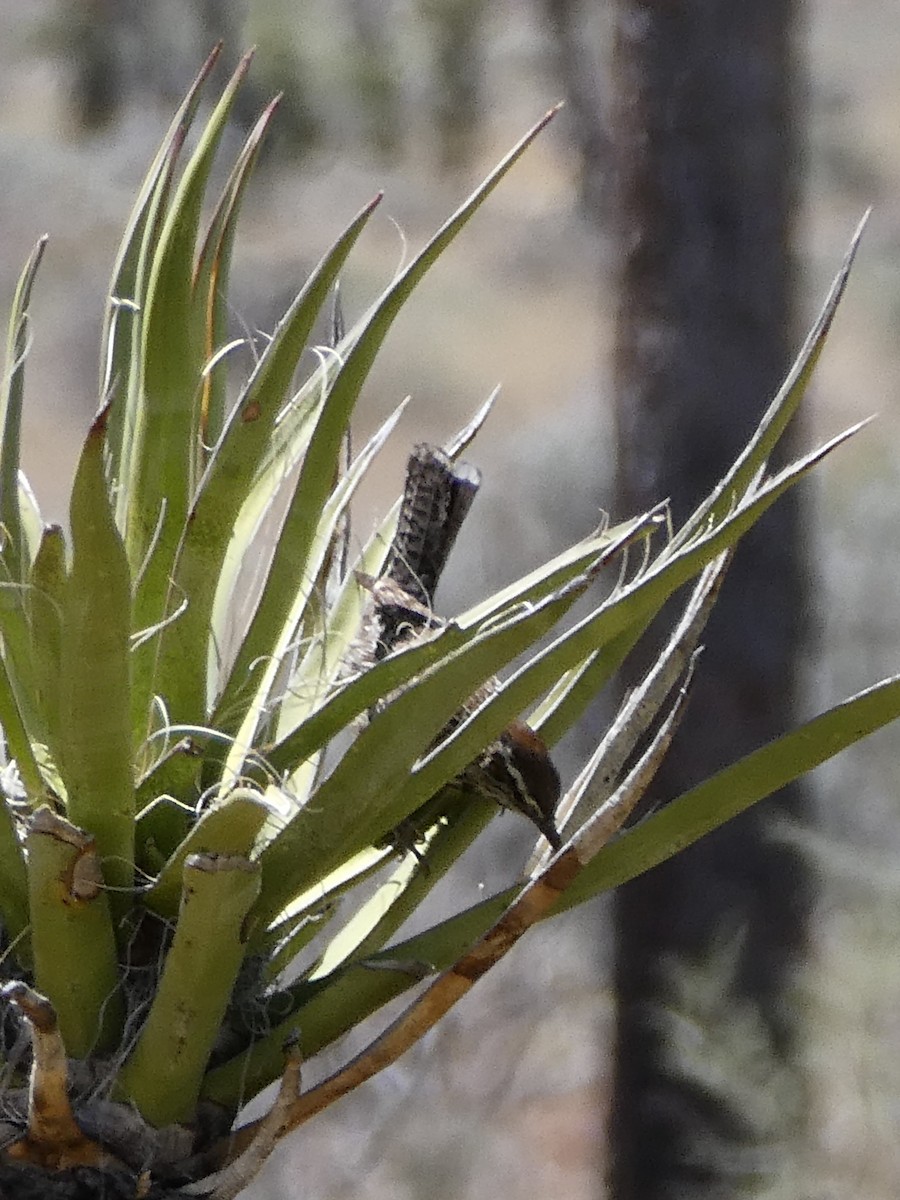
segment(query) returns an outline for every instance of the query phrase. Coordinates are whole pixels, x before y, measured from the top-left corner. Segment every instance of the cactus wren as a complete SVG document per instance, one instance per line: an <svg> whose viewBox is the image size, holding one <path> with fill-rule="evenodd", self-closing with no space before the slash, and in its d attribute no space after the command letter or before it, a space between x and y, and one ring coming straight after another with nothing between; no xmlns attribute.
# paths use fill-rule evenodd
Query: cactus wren
<svg viewBox="0 0 900 1200"><path fill-rule="evenodd" d="M423 444L416 446L408 461L404 493L396 531L382 577L371 585L373 598L371 614L375 629L368 632L378 660L399 646L441 623L432 614L432 598L448 557L480 484L480 474L466 463L455 466L441 450ZM459 783L504 807L519 812L531 820L556 851L562 843L553 817L560 794L560 779L544 741L524 722L515 720L459 775ZM437 741L443 740L497 688L495 679L482 686L445 727Z"/></svg>

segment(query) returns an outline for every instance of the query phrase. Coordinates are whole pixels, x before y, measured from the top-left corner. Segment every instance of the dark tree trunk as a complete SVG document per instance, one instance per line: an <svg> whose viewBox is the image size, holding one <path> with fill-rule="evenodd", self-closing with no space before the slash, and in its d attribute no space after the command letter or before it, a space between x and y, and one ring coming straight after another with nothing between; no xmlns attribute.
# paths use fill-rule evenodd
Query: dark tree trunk
<svg viewBox="0 0 900 1200"><path fill-rule="evenodd" d="M563 84L567 119L581 153L581 187L583 208L593 222L603 227L609 215L610 199L610 146L608 125L604 118L607 98L608 74L601 66L602 57L601 48L607 37L608 14L598 6L590 15L586 10L584 0L541 0L542 15L552 42L556 70Z"/></svg>
<svg viewBox="0 0 900 1200"><path fill-rule="evenodd" d="M612 110L620 280L615 362L619 463L618 510L633 513L669 495L679 522L726 467L787 372L790 349L790 229L796 174L790 0L734 4L716 0L617 0ZM794 789L761 806L621 891L615 901L618 1025L611 1129L612 1191L617 1200L748 1195L784 1177L789 1139L799 1113L797 1079L791 1068L794 1033L785 994L803 937L809 884L797 855L773 838L779 817L798 815L802 799ZM789 497L739 550L707 638L687 719L655 787L655 799L664 802L789 726L803 592L798 503Z"/></svg>

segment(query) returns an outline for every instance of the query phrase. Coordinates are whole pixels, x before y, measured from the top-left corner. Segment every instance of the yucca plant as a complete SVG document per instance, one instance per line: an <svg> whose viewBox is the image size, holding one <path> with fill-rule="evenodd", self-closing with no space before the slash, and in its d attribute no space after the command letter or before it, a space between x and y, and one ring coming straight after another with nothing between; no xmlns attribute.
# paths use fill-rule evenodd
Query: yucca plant
<svg viewBox="0 0 900 1200"><path fill-rule="evenodd" d="M384 584L397 584L397 506L357 554L350 555L345 520L356 487L396 424L398 413L348 462L344 442L356 399L391 323L420 280L553 114L530 131L347 333L335 319L330 347L309 342L377 198L350 223L306 281L244 379L231 381L226 326L230 258L242 196L275 104L261 114L204 226L209 170L248 60L225 88L180 176L176 165L216 55L212 56L175 117L131 214L110 284L101 358L100 409L86 435L72 490L68 530L45 525L18 463L30 296L44 243L29 258L13 302L2 397L0 488L3 587L0 710L6 757L0 813L0 910L5 938L4 1131L0 1186L13 1194L121 1195L238 1194L281 1138L395 1060L531 927L637 875L900 713L900 679L885 681L735 764L630 829L623 825L664 756L685 704L695 648L734 546L763 513L852 430L770 477L765 464L800 401L846 282L855 242L790 375L743 452L683 528L671 530L664 506L593 534L456 619L438 623L411 582L385 600ZM520 731L553 783L544 755L609 680L669 598L686 589L684 608L666 645L560 803L519 804L560 849L540 841L530 862L514 865L489 898L404 941L397 931L496 813L503 796L483 785ZM392 1000L416 988L408 1007L376 1040L313 1089L301 1088L301 1065ZM472 477L452 466L486 420L490 403L439 451L420 451L456 485ZM266 1117L235 1128L240 1107L276 1080L279 1091ZM585 616L562 621L603 571L611 580Z"/></svg>

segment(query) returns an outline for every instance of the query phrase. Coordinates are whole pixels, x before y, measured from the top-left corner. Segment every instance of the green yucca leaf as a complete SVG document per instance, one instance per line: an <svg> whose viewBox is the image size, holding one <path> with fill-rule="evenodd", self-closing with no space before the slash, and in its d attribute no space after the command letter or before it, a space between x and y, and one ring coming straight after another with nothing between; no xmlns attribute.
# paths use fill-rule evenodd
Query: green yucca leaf
<svg viewBox="0 0 900 1200"><path fill-rule="evenodd" d="M16 710L15 722L22 722L32 734L40 729L33 691L29 686L30 668L30 643L26 612L26 582L29 573L32 547L23 515L24 491L19 467L21 424L25 366L30 344L29 308L32 289L47 241L44 237L35 246L19 278L9 320L6 364L0 390L0 429L3 433L0 449L0 613L6 676L11 689L10 700ZM36 783L30 763L25 761L22 775L33 798L41 793L32 791Z"/></svg>
<svg viewBox="0 0 900 1200"><path fill-rule="evenodd" d="M130 477L130 455L134 448L131 435L138 423L138 410L140 406L142 319L153 252L158 242L175 167L187 133L196 114L203 88L221 52L220 44L213 50L178 109L144 180L126 226L113 269L104 315L100 367L100 396L108 396L115 392L126 399L110 415L107 442L111 478L120 482L117 513L120 528L124 528L128 497L127 481Z"/></svg>
<svg viewBox="0 0 900 1200"><path fill-rule="evenodd" d="M44 524L36 498L24 473L20 469L18 479L19 501L24 541L31 562L38 551L44 528Z"/></svg>
<svg viewBox="0 0 900 1200"><path fill-rule="evenodd" d="M30 565L29 548L23 528L20 501L19 471L21 426L25 364L30 343L29 310L32 289L47 243L47 238L43 236L36 244L20 276L13 301L9 322L6 365L0 389L0 428L2 435L0 446L0 534L3 546L1 562L5 580L21 583L25 581Z"/></svg>
<svg viewBox="0 0 900 1200"><path fill-rule="evenodd" d="M900 717L900 677L892 677L856 695L739 760L671 802L624 837L606 848L583 874L558 907L560 912L582 902L586 897L611 889L663 861L753 805L789 784L845 748Z"/></svg>
<svg viewBox="0 0 900 1200"><path fill-rule="evenodd" d="M59 682L59 766L67 791L67 813L72 822L95 837L107 884L113 889L113 906L119 914L131 904L134 866L135 792L131 725L130 654L131 579L123 541L115 523L102 464L108 406L95 418L84 445L73 485L70 510L72 565L63 596Z"/></svg>
<svg viewBox="0 0 900 1200"><path fill-rule="evenodd" d="M265 1036L255 1041L244 1051L209 1071L203 1083L202 1095L233 1110L280 1076L284 1066L284 1043L299 1031L304 1056L311 1058L351 1030L367 1015L375 1012L420 982L430 969L425 958L390 959L389 952L381 959L374 959L375 964L351 965L341 968L326 982L301 987L309 996L308 1001L291 1009L289 1015L276 1022ZM470 924L477 929L477 919Z"/></svg>
<svg viewBox="0 0 900 1200"><path fill-rule="evenodd" d="M434 829L427 843L421 847L417 844L417 856L409 852L403 861L373 897L366 901L328 944L326 955L309 977L313 982L334 972L346 962L369 957L381 948L420 906L426 897L494 817L495 805L483 798L457 793L453 807L447 795L437 797L437 807L445 817Z"/></svg>
<svg viewBox="0 0 900 1200"><path fill-rule="evenodd" d="M230 267L238 219L244 194L255 166L261 145L278 105L277 97L268 104L250 132L237 159L211 219L196 265L193 286L196 320L202 332L205 368L203 374L200 427L203 443L211 449L219 441L226 415L226 388L225 359L221 350L226 344Z"/></svg>
<svg viewBox="0 0 900 1200"><path fill-rule="evenodd" d="M116 1094L129 1100L156 1128L193 1118L205 1070L246 950L243 924L259 889L259 866L242 857L194 854L184 864L184 899L157 993L132 1054L122 1068L116 1084Z"/></svg>
<svg viewBox="0 0 900 1200"><path fill-rule="evenodd" d="M681 616L639 684L627 694L598 744L578 774L558 808L556 816L558 828L575 832L575 836L605 809L610 813L617 802L616 795L629 773L629 765L640 761L639 748L665 736L664 729L684 706L683 699L690 685L697 657L699 641L720 592L733 552L728 551L709 564L700 575L691 590ZM546 863L546 853L531 862L532 871ZM660 715L667 706L668 716Z"/></svg>
<svg viewBox="0 0 900 1200"><path fill-rule="evenodd" d="M280 972L274 968L274 962L281 957L280 948L285 939L307 921L337 914L346 917L347 905L342 903L360 885L383 873L396 852L388 846L370 847L346 860L333 872L308 892L299 894L258 940L260 954L273 953L273 958L267 965L266 973L270 980L276 980ZM318 947L319 961L328 948L321 939ZM302 973L304 978L318 968L314 965L305 967ZM282 962L282 968L292 964Z"/></svg>
<svg viewBox="0 0 900 1200"><path fill-rule="evenodd" d="M601 652L597 650L591 651L580 663L562 673L556 683L532 712L529 722L539 733L547 745L553 747L584 713L589 705L609 680L612 662L622 664L638 639L641 630L634 628L607 643Z"/></svg>
<svg viewBox="0 0 900 1200"><path fill-rule="evenodd" d="M24 939L29 922L28 907L28 887L24 857L8 798L4 796L0 809L0 917L12 940ZM44 784L32 745L18 709L2 655L0 655L0 722L9 756L15 761L27 798L36 805L44 791ZM23 962L30 962L30 953L27 943L19 940L15 951Z"/></svg>
<svg viewBox="0 0 900 1200"><path fill-rule="evenodd" d="M144 567L138 593L149 593L156 617L163 589L154 586L156 578L169 570L199 475L199 383L205 358L192 315L194 256L206 186L214 158L240 83L249 67L249 56L243 58L206 124L175 193L160 234L148 285L142 343L143 397L139 422L134 432L136 448L132 461L132 477L120 483L129 488L129 524L125 535L133 570Z"/></svg>
<svg viewBox="0 0 900 1200"><path fill-rule="evenodd" d="M31 730L24 720L8 670L6 656L0 654L0 720L9 757L15 762L24 789L29 802L36 806L45 796L45 786L38 762L34 745L31 739Z"/></svg>
<svg viewBox="0 0 900 1200"><path fill-rule="evenodd" d="M128 477L117 482L128 493L125 537L129 561L135 577L134 624L138 631L150 629L165 617L176 553L200 476L202 379L204 363L204 334L195 317L193 298L194 255L207 179L239 85L250 63L246 55L223 93L184 172L167 213L154 254L147 291L141 343L141 400L132 437L132 454ZM145 700L148 706L156 664L156 645L152 637L135 650L134 663L136 732L141 738L147 733ZM193 672L184 672L185 681L197 678Z"/></svg>
<svg viewBox="0 0 900 1200"><path fill-rule="evenodd" d="M31 644L32 677L35 707L40 717L40 733L55 760L62 761L62 737L60 703L60 680L64 611L68 578L65 539L61 527L53 525L45 529L32 566L30 584L27 593L27 606Z"/></svg>
<svg viewBox="0 0 900 1200"><path fill-rule="evenodd" d="M142 896L142 902L147 908L168 919L174 919L177 915L182 893L182 879L185 861L191 853L250 856L257 838L269 814L269 810L261 793L244 788L236 790L201 816L185 839L161 869L155 882Z"/></svg>
<svg viewBox="0 0 900 1200"><path fill-rule="evenodd" d="M118 1045L125 1009L118 972L116 942L110 908L110 897L105 888L93 839L45 806L34 815L27 838L29 910L36 985L54 1005L68 1053L81 1059L92 1053L109 1053Z"/></svg>
<svg viewBox="0 0 900 1200"><path fill-rule="evenodd" d="M845 288L867 219L867 213L854 233L840 270L834 280L818 317L796 359L788 376L747 445L709 497L677 532L663 554L675 554L706 525L723 516L752 484L803 398ZM566 685L541 727L543 737L553 745L581 715L591 700L614 675L659 609L651 608L649 617L644 617L605 646L602 656L593 651L577 671L570 684Z"/></svg>
<svg viewBox="0 0 900 1200"><path fill-rule="evenodd" d="M327 906L295 922L291 934L286 934L282 941L272 943L272 949L267 950L266 963L266 980L275 979L295 962L307 947L337 915L335 908Z"/></svg>

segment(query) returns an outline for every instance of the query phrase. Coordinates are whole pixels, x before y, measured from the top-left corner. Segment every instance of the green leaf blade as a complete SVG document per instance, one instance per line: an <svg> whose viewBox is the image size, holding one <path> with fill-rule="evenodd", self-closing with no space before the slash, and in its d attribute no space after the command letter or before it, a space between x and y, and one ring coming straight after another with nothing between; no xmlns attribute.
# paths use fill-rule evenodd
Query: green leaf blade
<svg viewBox="0 0 900 1200"><path fill-rule="evenodd" d="M0 506L0 528L3 540L2 567L6 578L18 583L25 582L30 564L29 549L24 530L20 503L19 478L21 428L25 365L30 343L29 330L29 308L33 286L48 240L45 236L35 245L18 281L9 320L6 362L0 392Z"/></svg>
<svg viewBox="0 0 900 1200"><path fill-rule="evenodd" d="M138 630L152 629L166 616L175 559L200 475L202 437L201 424L202 377L204 346L193 303L194 254L207 181L237 90L250 63L246 55L231 78L207 123L175 193L156 246L148 284L140 355L141 388L135 428L131 432L132 446L128 492L126 546L136 582L134 626ZM155 639L149 639L135 655L136 723L148 712L156 662ZM203 691L203 673L184 671L183 680L195 696Z"/></svg>
<svg viewBox="0 0 900 1200"><path fill-rule="evenodd" d="M892 677L845 701L750 754L683 794L624 836L604 849L565 895L556 911L564 911L603 891L617 887L677 853L759 801L771 795L851 745L900 717L900 677Z"/></svg>
<svg viewBox="0 0 900 1200"><path fill-rule="evenodd" d="M121 483L119 517L125 513L131 449L130 435L137 424L137 408L140 397L140 354L142 322L153 248L158 242L175 168L186 136L194 120L204 87L221 52L221 44L212 51L175 114L139 190L116 255L105 306L100 359L100 396L110 396L114 389L127 398L110 415L107 439L111 477Z"/></svg>
<svg viewBox="0 0 900 1200"><path fill-rule="evenodd" d="M60 769L67 788L70 821L95 836L107 884L114 889L113 905L120 912L131 904L134 862L134 821L135 817L130 688L130 634L131 578L123 541L116 526L104 475L103 456L107 408L96 417L86 440L76 474L71 501L72 565L65 591L62 619L59 709Z"/></svg>

